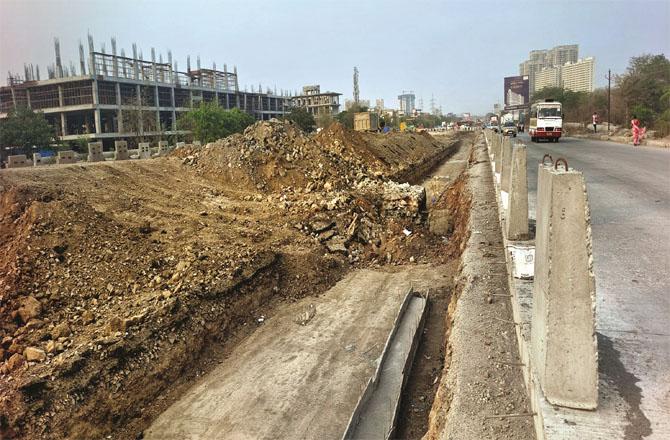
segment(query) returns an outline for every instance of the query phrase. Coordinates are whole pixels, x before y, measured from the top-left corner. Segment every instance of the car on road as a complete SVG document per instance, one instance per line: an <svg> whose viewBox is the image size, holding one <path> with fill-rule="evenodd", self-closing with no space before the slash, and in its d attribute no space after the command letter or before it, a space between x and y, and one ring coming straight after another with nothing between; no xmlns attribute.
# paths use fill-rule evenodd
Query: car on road
<svg viewBox="0 0 670 440"><path fill-rule="evenodd" d="M500 127L496 124L489 123L486 127L487 128L497 133L500 131Z"/></svg>
<svg viewBox="0 0 670 440"><path fill-rule="evenodd" d="M501 128L501 131L504 136L511 136L516 137L517 135L517 128L516 124L512 121L504 122Z"/></svg>

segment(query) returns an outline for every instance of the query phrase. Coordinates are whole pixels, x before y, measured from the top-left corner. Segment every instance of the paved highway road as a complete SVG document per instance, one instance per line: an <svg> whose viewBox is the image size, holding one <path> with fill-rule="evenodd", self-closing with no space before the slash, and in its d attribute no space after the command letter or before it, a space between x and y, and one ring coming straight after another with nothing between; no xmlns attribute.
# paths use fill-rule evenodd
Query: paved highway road
<svg viewBox="0 0 670 440"><path fill-rule="evenodd" d="M584 171L591 211L597 298L597 326L601 374L619 381L620 392L627 395L629 405L640 407L627 411L631 431L647 438L670 438L670 150L632 146L603 141L565 138L558 143L532 143L527 135L518 137L528 146L528 173L530 217L535 220L535 208L538 164L544 154L566 158L570 167Z"/></svg>

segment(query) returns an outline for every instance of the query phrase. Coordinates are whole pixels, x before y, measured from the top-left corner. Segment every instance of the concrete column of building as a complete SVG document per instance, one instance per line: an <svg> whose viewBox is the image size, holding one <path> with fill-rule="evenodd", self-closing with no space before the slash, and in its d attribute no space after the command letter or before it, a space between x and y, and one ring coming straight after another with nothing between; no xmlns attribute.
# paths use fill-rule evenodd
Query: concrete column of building
<svg viewBox="0 0 670 440"><path fill-rule="evenodd" d="M175 98L174 87L170 87L171 98L172 118L171 124L171 128L173 131L176 130L176 112L175 108L176 108Z"/></svg>
<svg viewBox="0 0 670 440"><path fill-rule="evenodd" d="M539 165L537 196L537 225L531 330L531 366L535 371L546 398L551 404L581 409L596 409L598 400L598 375L597 342L595 328L595 284L592 251L589 205L583 175L579 171L558 169L554 166Z"/></svg>
<svg viewBox="0 0 670 440"><path fill-rule="evenodd" d="M67 121L65 112L61 112L60 115L61 132L61 136L65 136L68 134L67 131Z"/></svg>
<svg viewBox="0 0 670 440"><path fill-rule="evenodd" d="M229 100L230 95L228 91L226 93L226 109L230 109L230 98Z"/></svg>
<svg viewBox="0 0 670 440"><path fill-rule="evenodd" d="M154 95L156 110L156 130L159 132L163 131L162 130L160 119L160 107L159 96L158 85L154 86ZM155 62L154 65L155 67Z"/></svg>
<svg viewBox="0 0 670 440"><path fill-rule="evenodd" d="M528 238L528 196L527 183L526 160L527 156L526 151L526 146L522 144L514 144L512 152L512 161L510 181L509 205L506 215L506 235L509 240L524 240Z"/></svg>
<svg viewBox="0 0 670 440"><path fill-rule="evenodd" d="M61 136L66 136L67 134L67 125L66 114L63 112L60 113ZM64 107L64 99L63 86L59 84L58 87L58 91L59 107Z"/></svg>
<svg viewBox="0 0 670 440"><path fill-rule="evenodd" d="M117 82L115 87L116 91L117 114L117 131L122 134L125 130L124 129L123 117L121 97L120 83Z"/></svg>
<svg viewBox="0 0 670 440"><path fill-rule="evenodd" d="M94 111L95 133L100 134L102 133L101 120L101 115L99 105L100 104L99 99L98 82L95 78L92 83L92 95L94 107Z"/></svg>
<svg viewBox="0 0 670 440"><path fill-rule="evenodd" d="M28 108L32 108L31 104L30 89L27 89L26 87L26 94L27 106Z"/></svg>
<svg viewBox="0 0 670 440"><path fill-rule="evenodd" d="M141 87L140 85L136 85L136 93L137 99L136 99L138 110L138 131L140 134L144 134L143 117L143 106L141 94Z"/></svg>

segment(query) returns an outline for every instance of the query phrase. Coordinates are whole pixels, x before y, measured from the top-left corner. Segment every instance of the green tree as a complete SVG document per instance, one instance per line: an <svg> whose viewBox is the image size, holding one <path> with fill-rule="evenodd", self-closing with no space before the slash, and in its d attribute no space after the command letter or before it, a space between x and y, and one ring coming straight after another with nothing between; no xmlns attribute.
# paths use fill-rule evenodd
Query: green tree
<svg viewBox="0 0 670 440"><path fill-rule="evenodd" d="M294 107L285 117L285 119L293 122L299 126L303 131L310 132L314 130L316 126L316 122L314 116L308 112L305 108L299 107Z"/></svg>
<svg viewBox="0 0 670 440"><path fill-rule="evenodd" d="M215 102L201 102L196 108L180 116L177 125L180 130L188 130L192 132L193 138L203 143L211 142L228 136L232 134L241 132L248 126L254 123L255 119L250 115L236 108L231 110L226 110L221 107Z"/></svg>
<svg viewBox="0 0 670 440"><path fill-rule="evenodd" d="M24 154L30 154L33 146L43 147L47 146L54 141L55 135L55 130L48 123L41 112L34 112L30 109L26 107L18 107L10 111L6 119L0 121L0 145L3 149L9 147L14 147Z"/></svg>
<svg viewBox="0 0 670 440"><path fill-rule="evenodd" d="M317 127L324 128L328 127L334 120L333 116L330 112L326 111L324 111L318 115L316 119L316 123Z"/></svg>
<svg viewBox="0 0 670 440"><path fill-rule="evenodd" d="M637 106L645 107L655 114L659 114L669 108L668 98L662 99L667 89L670 85L670 62L665 55L643 55L632 58L625 74L616 77L616 83L628 110L632 112L633 108Z"/></svg>

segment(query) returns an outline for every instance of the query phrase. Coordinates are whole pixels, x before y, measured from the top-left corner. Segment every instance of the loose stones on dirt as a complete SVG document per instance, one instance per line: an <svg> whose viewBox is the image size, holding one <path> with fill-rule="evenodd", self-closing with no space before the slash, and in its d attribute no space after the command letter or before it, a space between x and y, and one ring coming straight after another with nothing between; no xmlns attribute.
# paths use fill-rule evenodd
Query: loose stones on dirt
<svg viewBox="0 0 670 440"><path fill-rule="evenodd" d="M36 347L29 347L24 350L23 355L28 362L40 362L46 359L46 353L42 350Z"/></svg>

